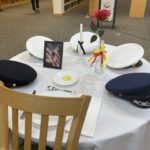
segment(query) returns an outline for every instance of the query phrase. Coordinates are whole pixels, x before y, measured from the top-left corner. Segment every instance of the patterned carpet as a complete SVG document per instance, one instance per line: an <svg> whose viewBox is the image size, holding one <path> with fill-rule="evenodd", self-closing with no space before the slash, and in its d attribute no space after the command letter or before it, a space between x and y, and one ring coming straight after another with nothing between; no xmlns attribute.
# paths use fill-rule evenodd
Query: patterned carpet
<svg viewBox="0 0 150 150"><path fill-rule="evenodd" d="M82 22L84 25L84 30L90 31L89 23L90 25L90 19L86 19L85 16L87 13L87 5L82 5L76 8L62 16L57 17L52 15L52 0L41 0L40 5L41 13L37 14L33 13L31 9L31 4L29 3L20 5L12 8L8 8L1 12L0 13L0 59L7 59L21 52L26 50L26 43L27 39L33 36L37 35L41 35L49 37L54 40L61 41L69 41L71 36L79 31L79 24ZM119 0L118 3L116 21L116 28L113 30L110 23L106 26L104 38L105 42L114 45L118 45L130 42L138 43L144 47L145 53L144 57L150 61L150 51L149 53L150 45L150 14L147 13L150 12L150 0L148 0L148 5L146 10L146 14L144 19L132 19L128 17L128 15L130 4L130 0Z"/></svg>

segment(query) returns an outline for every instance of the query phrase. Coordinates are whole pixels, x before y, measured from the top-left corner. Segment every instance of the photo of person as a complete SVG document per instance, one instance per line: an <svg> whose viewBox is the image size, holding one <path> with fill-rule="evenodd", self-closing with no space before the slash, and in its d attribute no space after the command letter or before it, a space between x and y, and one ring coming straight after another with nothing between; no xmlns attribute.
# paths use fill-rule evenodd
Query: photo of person
<svg viewBox="0 0 150 150"><path fill-rule="evenodd" d="M62 61L63 49L63 44L62 42L46 41L45 40L44 53L44 64L43 62L44 67L55 68L57 69L61 69L62 65Z"/></svg>

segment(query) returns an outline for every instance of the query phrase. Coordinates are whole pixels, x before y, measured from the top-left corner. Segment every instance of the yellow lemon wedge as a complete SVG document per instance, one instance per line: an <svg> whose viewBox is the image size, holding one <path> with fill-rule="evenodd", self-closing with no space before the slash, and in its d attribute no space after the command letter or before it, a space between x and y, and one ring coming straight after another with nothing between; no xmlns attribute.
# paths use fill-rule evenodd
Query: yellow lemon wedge
<svg viewBox="0 0 150 150"><path fill-rule="evenodd" d="M63 75L61 79L65 81L69 81L73 78L69 75Z"/></svg>

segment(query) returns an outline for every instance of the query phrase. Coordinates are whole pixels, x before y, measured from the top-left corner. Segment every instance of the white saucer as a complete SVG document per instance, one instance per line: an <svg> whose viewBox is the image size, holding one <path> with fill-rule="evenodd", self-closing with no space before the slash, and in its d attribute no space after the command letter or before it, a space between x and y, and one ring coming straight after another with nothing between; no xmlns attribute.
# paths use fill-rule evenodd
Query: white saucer
<svg viewBox="0 0 150 150"><path fill-rule="evenodd" d="M144 53L144 49L138 44L132 43L128 43L130 44L124 44L119 46L115 49L114 50L109 56L108 54L107 62L107 66L111 68L118 69L119 69L123 68L128 67L135 64L143 57Z"/></svg>
<svg viewBox="0 0 150 150"><path fill-rule="evenodd" d="M84 48L86 53L91 53L99 47L99 41L100 41L98 36L97 40L91 43L90 42L92 36L95 35L97 35L91 32L82 32L82 37L84 44L83 42L83 46ZM76 33L78 34L73 35L70 40L70 44L74 51L78 50L77 49L78 41L80 41L80 33Z"/></svg>
<svg viewBox="0 0 150 150"><path fill-rule="evenodd" d="M62 71L58 72L55 76L54 74L53 81L53 82L59 85L71 85L76 83L79 79L79 77L77 73L72 71ZM63 80L63 77L67 77L65 76L70 77L70 80Z"/></svg>
<svg viewBox="0 0 150 150"><path fill-rule="evenodd" d="M47 37L41 36L34 36L30 38L29 38L26 43L26 48L29 52L30 53L34 56L40 59L43 59L44 55L44 42L47 41L51 41L53 40Z"/></svg>
<svg viewBox="0 0 150 150"><path fill-rule="evenodd" d="M71 93L69 93L61 91L44 91L46 92L38 93L36 94L39 95L46 96L61 97L72 97ZM40 127L41 121L41 115L35 114L33 114L32 119L33 124L36 126ZM58 116L51 116L49 117L49 121L48 125L49 127L52 126L56 126L58 123ZM67 116L66 118L66 122L72 118L71 116Z"/></svg>

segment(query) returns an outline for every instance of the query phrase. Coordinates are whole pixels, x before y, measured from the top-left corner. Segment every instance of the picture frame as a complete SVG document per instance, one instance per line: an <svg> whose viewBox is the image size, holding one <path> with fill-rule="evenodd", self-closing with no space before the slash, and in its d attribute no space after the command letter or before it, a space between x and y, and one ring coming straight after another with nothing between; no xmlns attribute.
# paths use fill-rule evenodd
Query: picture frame
<svg viewBox="0 0 150 150"><path fill-rule="evenodd" d="M116 13L117 5L117 0L101 0L100 5L100 9L107 9L111 11L111 15L109 16L107 21L110 22L112 22L112 27L114 30L115 26Z"/></svg>
<svg viewBox="0 0 150 150"><path fill-rule="evenodd" d="M45 67L57 69L61 69L62 67L63 51L63 42L49 41L45 41L44 46L44 53L43 66Z"/></svg>

